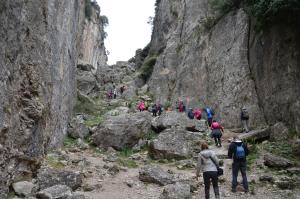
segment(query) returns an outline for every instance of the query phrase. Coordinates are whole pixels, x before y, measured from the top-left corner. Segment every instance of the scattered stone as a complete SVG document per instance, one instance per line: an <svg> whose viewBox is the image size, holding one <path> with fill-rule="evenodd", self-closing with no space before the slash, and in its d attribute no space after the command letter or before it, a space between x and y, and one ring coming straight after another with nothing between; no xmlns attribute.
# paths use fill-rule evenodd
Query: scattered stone
<svg viewBox="0 0 300 199"><path fill-rule="evenodd" d="M164 188L161 198L164 199L189 199L191 198L191 194L190 185L188 184L176 182L175 184L166 185Z"/></svg>
<svg viewBox="0 0 300 199"><path fill-rule="evenodd" d="M73 196L68 196L67 199L85 199L84 193L80 192L75 192L71 195Z"/></svg>
<svg viewBox="0 0 300 199"><path fill-rule="evenodd" d="M125 183L127 186L131 188L132 186L133 188L134 182L131 180L126 180Z"/></svg>
<svg viewBox="0 0 300 199"><path fill-rule="evenodd" d="M271 131L270 128L267 127L267 128L256 130L250 131L249 133L241 134L237 137L239 137L239 139L246 141L251 141L267 139L270 135Z"/></svg>
<svg viewBox="0 0 300 199"><path fill-rule="evenodd" d="M298 167L292 167L294 168L289 168L288 167L287 172L291 174L300 175L300 168Z"/></svg>
<svg viewBox="0 0 300 199"><path fill-rule="evenodd" d="M193 155L194 149L195 151L199 144L202 140L202 136L199 133L191 132L185 130L179 129L168 129L158 135L158 137L150 142L149 150L149 154L151 158L156 159L183 159L191 158Z"/></svg>
<svg viewBox="0 0 300 199"><path fill-rule="evenodd" d="M142 168L141 168L139 172L139 179L144 182L151 183L153 183L161 185L165 185L174 183L174 180L172 175L166 172L161 168L157 166L147 166Z"/></svg>
<svg viewBox="0 0 300 199"><path fill-rule="evenodd" d="M60 184L68 186L72 188L72 190L75 190L81 186L82 182L82 177L79 173L71 171L59 170L54 169L50 168L43 168L39 170L37 176L37 182L39 185L41 190L55 185Z"/></svg>
<svg viewBox="0 0 300 199"><path fill-rule="evenodd" d="M275 184L281 189L293 189L295 188L295 184L293 183L289 180L278 180L280 181L275 181Z"/></svg>
<svg viewBox="0 0 300 199"><path fill-rule="evenodd" d="M113 165L108 168L108 172L109 174L114 176L115 175L120 172L120 168L116 165Z"/></svg>
<svg viewBox="0 0 300 199"><path fill-rule="evenodd" d="M27 196L31 194L32 190L33 189L35 185L31 182L25 181L22 181L18 182L12 184L13 188L17 195L22 196Z"/></svg>
<svg viewBox="0 0 300 199"><path fill-rule="evenodd" d="M71 188L65 185L57 185L50 187L41 191L36 194L37 198L42 199L57 199L66 198L72 196L71 192Z"/></svg>
<svg viewBox="0 0 300 199"><path fill-rule="evenodd" d="M264 157L264 164L269 167L274 168L287 168L293 166L293 163L287 159L281 157L275 156L271 154L266 154Z"/></svg>

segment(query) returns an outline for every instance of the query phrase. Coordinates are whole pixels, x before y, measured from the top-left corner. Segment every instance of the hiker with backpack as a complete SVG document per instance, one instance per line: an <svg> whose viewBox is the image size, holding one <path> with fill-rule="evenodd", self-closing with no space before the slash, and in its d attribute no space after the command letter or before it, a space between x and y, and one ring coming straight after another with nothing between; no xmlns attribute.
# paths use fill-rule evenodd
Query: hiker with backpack
<svg viewBox="0 0 300 199"><path fill-rule="evenodd" d="M228 157L231 159L233 159L232 168L232 192L236 192L236 189L238 184L237 179L239 170L240 171L242 176L243 182L244 191L247 193L249 191L248 186L248 182L246 172L246 168L247 166L246 161L246 157L248 154L249 153L247 145L240 140L236 137L235 137L232 142L229 146L228 153Z"/></svg>
<svg viewBox="0 0 300 199"><path fill-rule="evenodd" d="M187 115L189 119L194 119L194 116L193 109L191 108L188 109L188 114Z"/></svg>
<svg viewBox="0 0 300 199"><path fill-rule="evenodd" d="M158 102L156 106L157 108L157 112L158 116L160 116L163 110L163 109L162 105Z"/></svg>
<svg viewBox="0 0 300 199"><path fill-rule="evenodd" d="M247 109L245 108L247 107L242 107L241 110L241 121L243 126L243 130L247 133L249 132L249 114Z"/></svg>
<svg viewBox="0 0 300 199"><path fill-rule="evenodd" d="M194 111L194 116L197 120L201 120L202 114L201 110L198 108Z"/></svg>
<svg viewBox="0 0 300 199"><path fill-rule="evenodd" d="M198 158L196 170L196 177L197 181L201 170L203 173L203 177L205 188L205 199L209 199L210 197L210 183L211 181L213 186L215 197L216 199L220 199L219 189L218 184L218 176L221 175L219 171L220 170L219 165L219 161L214 151L210 150L207 143L202 143L201 146L201 151L198 156Z"/></svg>
<svg viewBox="0 0 300 199"><path fill-rule="evenodd" d="M155 118L157 115L158 109L157 104L153 104L152 107L152 114Z"/></svg>
<svg viewBox="0 0 300 199"><path fill-rule="evenodd" d="M218 147L222 147L221 138L224 132L224 128L215 120L213 120L211 127L212 132L211 135L213 139L214 137L215 145Z"/></svg>
<svg viewBox="0 0 300 199"><path fill-rule="evenodd" d="M211 108L207 107L208 108L204 108L203 111L205 111L207 115L207 119L208 125L210 128L212 123L214 112Z"/></svg>

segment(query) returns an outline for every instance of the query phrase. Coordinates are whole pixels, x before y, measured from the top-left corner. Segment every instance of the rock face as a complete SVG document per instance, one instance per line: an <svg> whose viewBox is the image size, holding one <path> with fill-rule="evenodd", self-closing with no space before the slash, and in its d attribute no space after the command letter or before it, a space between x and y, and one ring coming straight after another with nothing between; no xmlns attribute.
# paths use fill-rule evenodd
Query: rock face
<svg viewBox="0 0 300 199"><path fill-rule="evenodd" d="M121 149L125 147L132 147L151 130L151 115L147 112L138 112L140 113L128 114L123 114L116 116L110 116L98 127L93 136L93 141L97 146L106 147L112 147L116 149Z"/></svg>
<svg viewBox="0 0 300 199"><path fill-rule="evenodd" d="M0 176L0 198L4 198L12 176L16 177L23 172L31 172L39 163L39 157L44 154L46 149L61 144L67 129L67 124L72 112L74 98L76 94L75 83L75 66L77 62L78 49L84 12L83 1L73 0L68 1L52 0L30 1L0 1L0 43L1 47L0 56L0 116L0 129L1 135L0 144L2 148L0 154L1 171Z"/></svg>
<svg viewBox="0 0 300 199"><path fill-rule="evenodd" d="M280 123L277 123L273 126L271 127L270 131L271 131L270 135L270 139L273 141L283 141L288 139L289 137L289 130L282 122L278 122Z"/></svg>
<svg viewBox="0 0 300 199"><path fill-rule="evenodd" d="M299 113L300 78L299 63L300 58L299 39L299 27L285 23L268 27L260 32L254 30L255 21L241 8L236 8L222 16L210 6L209 1L205 0L177 1L162 0L157 2L156 13L152 38L150 45L150 51L157 56L151 79L148 84L156 99L163 102L168 101L173 102L179 98L183 99L190 97L189 107L210 106L214 108L217 117L225 127L240 127L239 119L241 106L247 106L250 116L250 126L262 126L268 123L272 125L278 121L282 121L289 127L299 131L300 120Z"/></svg>
<svg viewBox="0 0 300 199"><path fill-rule="evenodd" d="M168 129L157 135L159 136L150 143L149 154L152 158L157 159L183 159L190 158L193 154L195 148L198 148L200 141L201 143L202 137L198 132L190 132L185 130L177 129Z"/></svg>

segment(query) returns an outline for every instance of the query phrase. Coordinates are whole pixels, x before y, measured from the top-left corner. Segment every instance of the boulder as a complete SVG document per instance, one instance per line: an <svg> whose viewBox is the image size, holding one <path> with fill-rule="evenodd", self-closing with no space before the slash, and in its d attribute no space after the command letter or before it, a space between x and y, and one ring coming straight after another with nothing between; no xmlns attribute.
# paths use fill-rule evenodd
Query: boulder
<svg viewBox="0 0 300 199"><path fill-rule="evenodd" d="M270 128L267 127L267 128L260 129L251 131L248 133L242 134L238 136L239 138L240 139L246 141L253 141L262 140L266 139L270 137Z"/></svg>
<svg viewBox="0 0 300 199"><path fill-rule="evenodd" d="M139 179L144 182L149 183L154 183L160 185L165 185L174 183L174 176L165 171L161 168L157 166L148 166L141 168L139 172Z"/></svg>
<svg viewBox="0 0 300 199"><path fill-rule="evenodd" d="M191 132L181 129L167 129L158 135L158 137L150 142L149 150L149 154L151 158L158 159L186 159L192 157L194 150L196 151L200 142L203 140L201 133Z"/></svg>
<svg viewBox="0 0 300 199"><path fill-rule="evenodd" d="M65 185L56 185L51 187L50 187L41 191L36 194L37 198L42 199L61 199L69 197L67 196L72 196L71 192L71 188Z"/></svg>
<svg viewBox="0 0 300 199"><path fill-rule="evenodd" d="M131 110L127 107L117 107L117 108L107 112L104 116L106 117L113 116L117 116L123 114L129 113L130 111Z"/></svg>
<svg viewBox="0 0 300 199"><path fill-rule="evenodd" d="M192 120L187 117L185 113L182 113L174 111L171 111L167 112L163 112L161 116L152 119L151 125L156 132L160 132L168 128L173 128L171 127L186 129L194 131L205 132L209 129L208 128L205 120L195 120L197 119Z"/></svg>
<svg viewBox="0 0 300 199"><path fill-rule="evenodd" d="M190 185L185 183L176 182L175 184L166 185L164 188L161 198L164 199L189 199L191 198L191 194Z"/></svg>
<svg viewBox="0 0 300 199"><path fill-rule="evenodd" d="M277 168L281 169L290 167L294 165L291 161L285 158L272 155L273 154L266 154L264 157L264 164L269 167L273 168Z"/></svg>
<svg viewBox="0 0 300 199"><path fill-rule="evenodd" d="M22 181L18 182L12 184L14 185L12 185L14 190L17 195L22 196L27 196L31 194L33 187L34 189L34 184L31 182L25 181Z"/></svg>
<svg viewBox="0 0 300 199"><path fill-rule="evenodd" d="M273 176L269 175L263 175L259 177L259 181L266 182L274 183L275 180Z"/></svg>
<svg viewBox="0 0 300 199"><path fill-rule="evenodd" d="M105 148L112 147L119 150L125 147L132 147L137 144L139 140L145 136L151 129L151 125L150 123L151 119L151 115L147 112L137 112L139 113L125 114L115 116L111 116L105 119L103 123L99 126L97 128L92 138L93 142L97 145Z"/></svg>
<svg viewBox="0 0 300 199"><path fill-rule="evenodd" d="M94 75L92 71L81 70L77 69L76 74L77 83L77 87L83 94L87 95L91 94L94 90L99 89L97 84L97 80L95 74Z"/></svg>
<svg viewBox="0 0 300 199"><path fill-rule="evenodd" d="M88 136L89 134L89 130L84 123L80 118L74 117L76 118L73 118L69 125L68 130L68 135L73 138L78 139L76 138L80 138L82 139Z"/></svg>
<svg viewBox="0 0 300 199"><path fill-rule="evenodd" d="M79 173L71 171L59 170L54 169L50 168L43 168L39 170L37 176L37 182L39 185L40 189L44 189L58 184L65 185L75 190L81 186L82 182L82 177Z"/></svg>
<svg viewBox="0 0 300 199"><path fill-rule="evenodd" d="M71 195L73 196L68 196L67 199L85 199L84 193L82 192L75 192Z"/></svg>
<svg viewBox="0 0 300 199"><path fill-rule="evenodd" d="M289 129L281 122L279 122L277 123L270 128L270 140L273 141L280 141L287 140L289 136Z"/></svg>

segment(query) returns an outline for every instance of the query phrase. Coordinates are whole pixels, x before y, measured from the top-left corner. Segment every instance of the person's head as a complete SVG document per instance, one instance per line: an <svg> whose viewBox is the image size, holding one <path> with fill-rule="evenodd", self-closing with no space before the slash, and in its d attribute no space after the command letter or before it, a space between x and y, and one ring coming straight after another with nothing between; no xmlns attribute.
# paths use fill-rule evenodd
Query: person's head
<svg viewBox="0 0 300 199"><path fill-rule="evenodd" d="M211 121L214 122L218 122L215 120Z"/></svg>
<svg viewBox="0 0 300 199"><path fill-rule="evenodd" d="M201 150L205 150L209 148L207 143L205 142L203 143L201 143Z"/></svg>

